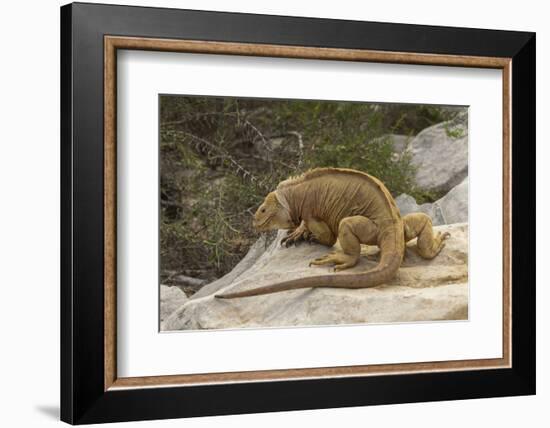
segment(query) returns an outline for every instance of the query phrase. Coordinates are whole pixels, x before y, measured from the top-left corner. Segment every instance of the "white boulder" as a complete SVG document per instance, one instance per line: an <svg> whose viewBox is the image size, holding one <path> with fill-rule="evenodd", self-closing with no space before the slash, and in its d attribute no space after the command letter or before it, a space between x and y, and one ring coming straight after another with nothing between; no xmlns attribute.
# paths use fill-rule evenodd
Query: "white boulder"
<svg viewBox="0 0 550 428"><path fill-rule="evenodd" d="M416 177L416 184L422 189L447 192L463 181L468 174L468 135L467 112L458 115L452 120L434 125L421 131L410 143L406 150L411 156L411 163L417 168Z"/></svg>
<svg viewBox="0 0 550 428"><path fill-rule="evenodd" d="M398 207L403 216L410 213L421 212L428 214L432 219L433 225L438 225L468 222L468 198L469 184L467 176L460 184L456 186L443 197L433 203L427 203L418 205L412 196L405 194L400 195L395 199Z"/></svg>
<svg viewBox="0 0 550 428"><path fill-rule="evenodd" d="M275 283L289 279L331 273L330 267L308 267L309 261L331 250L321 245L304 243L290 248L280 247L280 241L286 232L280 231L276 240L266 247L266 242L260 239L237 267L226 276L208 285L181 305L161 323L161 330L223 329L323 325L379 323L449 320L465 320L468 316L468 228L467 223L436 227L440 231L449 231L451 235L441 253L434 260L424 260L417 255L414 240L409 243L404 261L395 278L386 285L365 289L345 289L323 288L295 290L266 295L228 300L214 298L217 292L237 291ZM376 262L363 257L360 263L350 271L365 271L375 266ZM378 251L376 247L363 246L363 255Z"/></svg>
<svg viewBox="0 0 550 428"><path fill-rule="evenodd" d="M184 292L180 288L176 286L172 286L160 285L160 319L161 323L165 319L179 307L181 307L188 299Z"/></svg>

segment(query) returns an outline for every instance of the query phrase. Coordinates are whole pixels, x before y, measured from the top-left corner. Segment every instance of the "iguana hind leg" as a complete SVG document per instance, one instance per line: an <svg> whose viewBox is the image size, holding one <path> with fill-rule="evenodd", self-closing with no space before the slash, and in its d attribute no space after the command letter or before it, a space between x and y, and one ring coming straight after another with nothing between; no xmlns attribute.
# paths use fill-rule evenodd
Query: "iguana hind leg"
<svg viewBox="0 0 550 428"><path fill-rule="evenodd" d="M426 259L433 259L445 246L444 240L451 235L447 232L443 233L439 232L434 235L431 218L427 214L421 213L411 213L413 214L408 214L403 217L405 237L405 241L407 242L417 237L417 249L420 256Z"/></svg>
<svg viewBox="0 0 550 428"><path fill-rule="evenodd" d="M342 250L332 252L311 262L310 265L316 265L335 264L334 270L337 271L353 267L357 264L360 256L361 244L371 244L376 243L379 230L375 223L363 216L353 216L342 219L339 225L338 238Z"/></svg>

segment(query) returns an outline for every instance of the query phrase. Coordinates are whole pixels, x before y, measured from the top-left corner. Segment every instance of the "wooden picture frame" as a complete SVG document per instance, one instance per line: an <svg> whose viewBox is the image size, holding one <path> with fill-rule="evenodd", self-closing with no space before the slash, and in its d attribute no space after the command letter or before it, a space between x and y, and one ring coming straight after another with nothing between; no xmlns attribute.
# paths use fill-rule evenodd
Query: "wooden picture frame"
<svg viewBox="0 0 550 428"><path fill-rule="evenodd" d="M73 424L240 413L531 394L535 393L535 198L534 194L535 170L535 36L531 33L376 23L87 4L74 4L61 7L62 198L61 317L61 419ZM128 378L117 377L116 361L116 49L128 49L198 53L453 66L502 69L503 82L503 281L503 358L396 364L276 370Z"/></svg>

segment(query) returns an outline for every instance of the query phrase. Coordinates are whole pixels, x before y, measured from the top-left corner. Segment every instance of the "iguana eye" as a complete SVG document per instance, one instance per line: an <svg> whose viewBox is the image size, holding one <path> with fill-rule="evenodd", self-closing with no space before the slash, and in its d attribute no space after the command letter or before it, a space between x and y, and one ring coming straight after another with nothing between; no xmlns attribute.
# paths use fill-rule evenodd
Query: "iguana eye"
<svg viewBox="0 0 550 428"><path fill-rule="evenodd" d="M263 213L265 213L266 209L265 211L265 208L262 208L261 211Z"/></svg>

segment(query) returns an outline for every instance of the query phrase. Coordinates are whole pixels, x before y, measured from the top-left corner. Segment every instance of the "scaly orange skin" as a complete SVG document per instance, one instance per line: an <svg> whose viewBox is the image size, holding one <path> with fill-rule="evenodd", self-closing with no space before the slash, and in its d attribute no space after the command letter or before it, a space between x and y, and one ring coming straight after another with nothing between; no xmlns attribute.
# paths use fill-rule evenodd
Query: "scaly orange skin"
<svg viewBox="0 0 550 428"><path fill-rule="evenodd" d="M259 230L290 229L291 231L281 243L288 245L305 239L315 241L331 247L338 240L342 249L312 261L310 265L333 264L336 272L355 266L359 262L361 244L376 245L380 248L380 260L377 266L364 272L322 275L296 279L240 292L219 294L215 297L227 299L253 296L304 288L327 287L348 288L352 289L372 287L386 283L394 277L402 262L406 242L418 237L418 248L420 256L430 259L436 256L443 247L448 234L434 236L430 217L422 213L410 214L402 218L394 200L389 191L380 180L363 172L350 169L330 168L317 168L280 183L275 191L269 194L254 216L253 224Z"/></svg>

